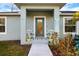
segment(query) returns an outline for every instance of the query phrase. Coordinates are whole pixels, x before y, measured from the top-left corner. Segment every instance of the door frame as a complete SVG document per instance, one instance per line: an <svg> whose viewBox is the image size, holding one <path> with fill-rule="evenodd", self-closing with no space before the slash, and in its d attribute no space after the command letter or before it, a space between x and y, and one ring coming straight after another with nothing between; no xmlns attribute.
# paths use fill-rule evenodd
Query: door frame
<svg viewBox="0 0 79 59"><path fill-rule="evenodd" d="M36 23L35 21L37 17L44 18L44 37L46 37L46 16L34 16L34 38L36 37L35 34L36 35L35 31L36 33L36 25L35 27Z"/></svg>

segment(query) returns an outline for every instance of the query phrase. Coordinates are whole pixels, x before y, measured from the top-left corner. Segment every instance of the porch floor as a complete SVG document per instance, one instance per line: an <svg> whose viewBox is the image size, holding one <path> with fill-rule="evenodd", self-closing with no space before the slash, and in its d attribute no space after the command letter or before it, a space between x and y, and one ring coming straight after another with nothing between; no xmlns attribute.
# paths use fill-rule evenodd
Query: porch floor
<svg viewBox="0 0 79 59"><path fill-rule="evenodd" d="M52 56L52 54L48 46L48 44L42 44L44 43L40 44L34 43L32 45L29 53L28 56Z"/></svg>

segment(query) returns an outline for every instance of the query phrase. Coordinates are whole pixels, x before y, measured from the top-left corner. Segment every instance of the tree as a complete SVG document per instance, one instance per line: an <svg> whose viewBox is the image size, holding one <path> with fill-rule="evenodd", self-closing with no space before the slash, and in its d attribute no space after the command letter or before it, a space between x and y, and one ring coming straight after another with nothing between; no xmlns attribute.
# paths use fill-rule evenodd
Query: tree
<svg viewBox="0 0 79 59"><path fill-rule="evenodd" d="M79 11L77 11L73 14L72 23L75 24L77 20L78 22L79 20Z"/></svg>

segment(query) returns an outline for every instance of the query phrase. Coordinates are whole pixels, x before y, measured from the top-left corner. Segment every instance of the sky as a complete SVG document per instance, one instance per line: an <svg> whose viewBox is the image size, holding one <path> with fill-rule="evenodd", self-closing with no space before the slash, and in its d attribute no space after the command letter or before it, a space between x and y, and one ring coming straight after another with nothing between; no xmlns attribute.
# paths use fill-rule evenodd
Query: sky
<svg viewBox="0 0 79 59"><path fill-rule="evenodd" d="M0 12L13 12L11 11L16 12L21 10L15 5L16 4L11 3L0 3ZM79 3L68 3L64 5L60 10L61 11L79 11Z"/></svg>
<svg viewBox="0 0 79 59"><path fill-rule="evenodd" d="M0 3L0 12L13 12L11 11L15 12L19 11L19 9L15 4L11 3Z"/></svg>
<svg viewBox="0 0 79 59"><path fill-rule="evenodd" d="M79 11L79 3L68 3L64 5L60 10L61 11Z"/></svg>

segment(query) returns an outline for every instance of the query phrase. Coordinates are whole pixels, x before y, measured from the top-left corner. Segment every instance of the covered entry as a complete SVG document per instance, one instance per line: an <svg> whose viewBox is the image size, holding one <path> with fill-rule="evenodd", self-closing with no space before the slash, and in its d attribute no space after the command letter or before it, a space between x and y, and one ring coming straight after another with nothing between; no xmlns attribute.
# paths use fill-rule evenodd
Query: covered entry
<svg viewBox="0 0 79 59"><path fill-rule="evenodd" d="M42 38L46 38L46 35L47 31L52 30L53 30L53 23L54 25L53 20L53 16L52 18L53 14L51 14L55 11L52 9L27 9L27 18L26 23L27 21L26 26L27 24L26 28L27 32L29 29L31 33L32 32L34 34L34 38L39 38L37 37Z"/></svg>
<svg viewBox="0 0 79 59"><path fill-rule="evenodd" d="M34 34L33 36L35 41L36 37L41 37L41 36L45 38L47 38L47 35L51 30L59 33L59 6L61 6L61 4L23 4L21 7L21 21L20 19L21 23L20 22L21 26L21 44L28 44L30 43L26 41L26 33L28 32ZM34 17L36 16L45 16L46 20L47 21L43 20L45 18L35 18L37 19L36 22ZM41 24L39 27L40 22Z"/></svg>

